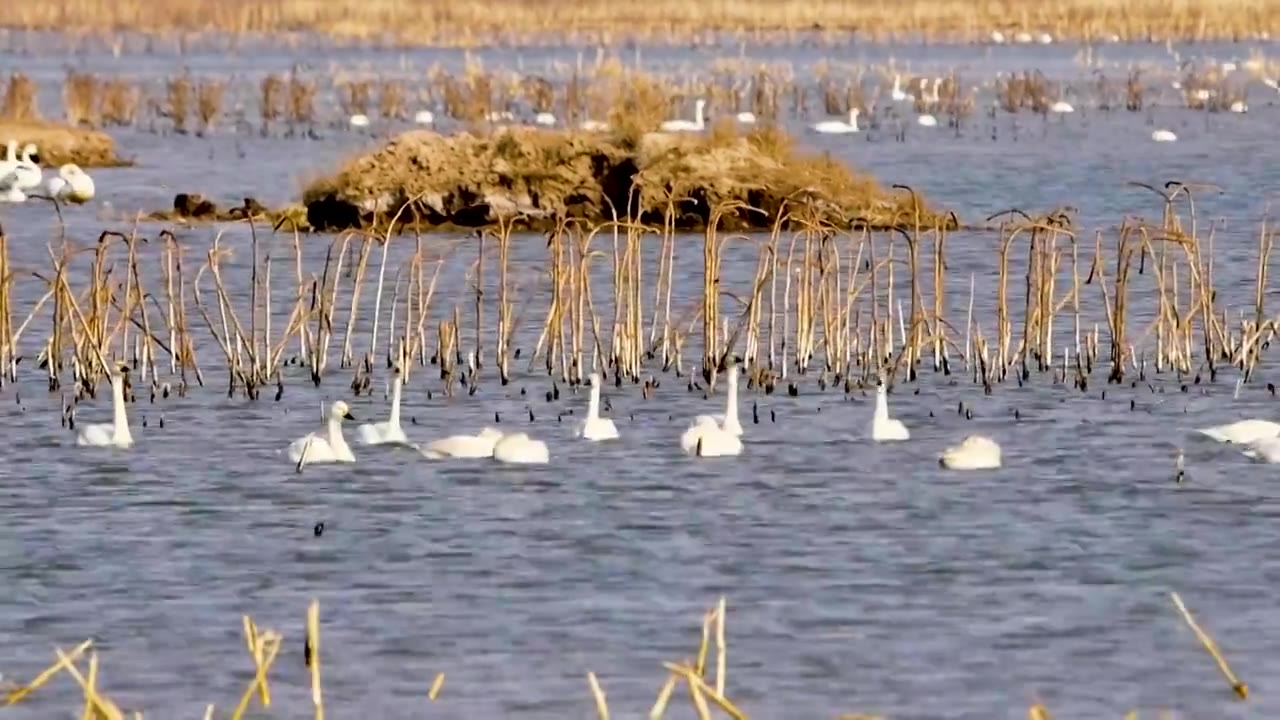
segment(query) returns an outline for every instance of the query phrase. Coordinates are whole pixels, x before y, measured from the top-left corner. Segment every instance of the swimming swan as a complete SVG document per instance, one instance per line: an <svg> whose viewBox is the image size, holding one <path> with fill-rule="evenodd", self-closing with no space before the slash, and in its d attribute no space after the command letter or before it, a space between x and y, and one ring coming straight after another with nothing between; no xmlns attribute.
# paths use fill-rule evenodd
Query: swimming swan
<svg viewBox="0 0 1280 720"><path fill-rule="evenodd" d="M61 201L66 201L79 204L87 202L95 196L95 186L92 178L77 165L69 163L61 166L58 175L49 179L47 186L50 195Z"/></svg>
<svg viewBox="0 0 1280 720"><path fill-rule="evenodd" d="M347 404L341 400L333 403L328 414L325 431L321 432L313 432L294 441L288 448L288 456L293 463L306 465L322 463L353 463L355 459L342 434L342 420L356 420L351 414ZM305 463L301 461L305 449Z"/></svg>
<svg viewBox="0 0 1280 720"><path fill-rule="evenodd" d="M738 418L738 385L740 369L739 364L735 363L728 368L726 410L725 414L700 415L695 418L695 424L704 418L709 419L721 429L737 437L743 435L743 429Z"/></svg>
<svg viewBox="0 0 1280 720"><path fill-rule="evenodd" d="M883 382L877 382L876 401L872 422L871 431L872 439L877 442L884 441L897 441L909 439L909 431L901 421L889 417L887 405L887 391Z"/></svg>
<svg viewBox="0 0 1280 720"><path fill-rule="evenodd" d="M858 119L860 112L859 108L852 108L849 112L848 121L838 120L832 120L822 121L814 124L812 128L815 132L825 134L847 134L859 132Z"/></svg>
<svg viewBox="0 0 1280 720"><path fill-rule="evenodd" d="M18 175L18 188L25 191L39 187L43 180L43 174L37 162L33 156L38 156L38 150L36 145L29 143L23 147L21 156L14 170Z"/></svg>
<svg viewBox="0 0 1280 720"><path fill-rule="evenodd" d="M706 104L706 100L701 98L696 101L695 108L695 119L691 121L684 119L672 119L662 122L659 127L662 132L695 132L703 130L705 126L704 109Z"/></svg>
<svg viewBox="0 0 1280 720"><path fill-rule="evenodd" d="M612 419L600 417L599 412L601 388L601 376L597 373L592 373L589 377L591 391L587 416L580 426L578 432L579 436L592 441L598 441L618 438L619 434Z"/></svg>
<svg viewBox="0 0 1280 720"><path fill-rule="evenodd" d="M82 427L77 438L77 446L130 448L133 442L128 423L124 399L124 382L128 367L121 364L117 372L111 374L111 382L113 413L113 422L106 424L90 424Z"/></svg>
<svg viewBox="0 0 1280 720"><path fill-rule="evenodd" d="M703 415L696 418L692 426L682 435L681 442L682 449L686 454L698 457L719 457L740 455L743 449L743 444L739 436L727 431L710 416Z"/></svg>
<svg viewBox="0 0 1280 720"><path fill-rule="evenodd" d="M1177 138L1176 134L1169 130L1163 129L1159 129L1152 132L1151 139L1156 142L1175 142Z"/></svg>
<svg viewBox="0 0 1280 720"><path fill-rule="evenodd" d="M494 446L493 455L494 459L500 462L508 464L547 464L549 460L549 452L545 443L530 438L526 433L518 432L502 436Z"/></svg>
<svg viewBox="0 0 1280 720"><path fill-rule="evenodd" d="M401 426L400 418L401 395L403 383L403 378L400 368L396 367L393 373L391 397L391 408L388 421L384 422L362 424L357 429L357 434L361 443L367 445L390 444L410 444Z"/></svg>
<svg viewBox="0 0 1280 720"><path fill-rule="evenodd" d="M980 435L969 435L960 444L946 449L939 458L940 465L949 469L968 470L995 469L1001 467L1001 449L995 441Z"/></svg>
<svg viewBox="0 0 1280 720"><path fill-rule="evenodd" d="M472 459L493 457L496 443L503 437L503 433L487 426L476 435L456 435L433 441L426 444L417 446L419 451L425 456L432 459L438 459L450 457Z"/></svg>
<svg viewBox="0 0 1280 720"><path fill-rule="evenodd" d="M1265 440L1280 437L1280 423L1262 420L1250 419L1222 425L1198 429L1198 432L1216 441L1225 443L1248 444L1261 440Z"/></svg>

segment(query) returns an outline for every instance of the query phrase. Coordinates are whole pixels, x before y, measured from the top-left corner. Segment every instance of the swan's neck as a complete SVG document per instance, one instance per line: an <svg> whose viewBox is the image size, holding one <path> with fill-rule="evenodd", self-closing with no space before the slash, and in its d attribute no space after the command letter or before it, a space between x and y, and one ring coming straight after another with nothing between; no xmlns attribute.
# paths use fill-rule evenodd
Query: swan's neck
<svg viewBox="0 0 1280 720"><path fill-rule="evenodd" d="M901 81L900 76L896 75L895 74L893 86L893 91L896 93L901 91Z"/></svg>
<svg viewBox="0 0 1280 720"><path fill-rule="evenodd" d="M695 107L695 119L694 124L699 127L701 127L705 124L704 115L704 108L703 104L699 103Z"/></svg>
<svg viewBox="0 0 1280 720"><path fill-rule="evenodd" d="M123 379L117 376L111 379L113 406L113 434L116 441L131 441L131 436L128 424L123 389Z"/></svg>
<svg viewBox="0 0 1280 720"><path fill-rule="evenodd" d="M880 389L877 393L876 404L874 414L875 419L880 420L888 420L888 415L886 393L885 389Z"/></svg>
<svg viewBox="0 0 1280 720"><path fill-rule="evenodd" d="M727 400L726 411L726 423L731 418L736 421L738 414L738 369L735 367L729 371Z"/></svg>
<svg viewBox="0 0 1280 720"><path fill-rule="evenodd" d="M859 112L857 108L851 108L849 116L849 123L852 128L856 130L858 127L858 118Z"/></svg>
<svg viewBox="0 0 1280 720"><path fill-rule="evenodd" d="M392 401L389 419L388 423L391 428L400 428L400 416L401 396L403 381L402 377L396 376L394 380L392 391Z"/></svg>
<svg viewBox="0 0 1280 720"><path fill-rule="evenodd" d="M13 163L17 161L17 142L11 139L7 145L6 162Z"/></svg>
<svg viewBox="0 0 1280 720"><path fill-rule="evenodd" d="M593 384L591 387L587 419L594 420L599 418L600 393L601 394L599 385Z"/></svg>
<svg viewBox="0 0 1280 720"><path fill-rule="evenodd" d="M327 441L331 448L336 448L345 447L346 443L342 431L342 418L331 416L327 421Z"/></svg>

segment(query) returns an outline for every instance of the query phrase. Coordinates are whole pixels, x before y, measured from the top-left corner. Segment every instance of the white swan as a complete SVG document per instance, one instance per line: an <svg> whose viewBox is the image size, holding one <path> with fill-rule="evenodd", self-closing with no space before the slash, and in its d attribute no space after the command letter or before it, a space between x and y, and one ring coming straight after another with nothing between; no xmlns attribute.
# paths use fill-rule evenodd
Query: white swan
<svg viewBox="0 0 1280 720"><path fill-rule="evenodd" d="M0 202L11 203L21 203L26 201L27 197L25 193L18 187L19 183L19 174L15 171L10 171L6 173L0 173Z"/></svg>
<svg viewBox="0 0 1280 720"><path fill-rule="evenodd" d="M357 434L361 443L367 445L390 444L409 444L408 439L403 431L400 421L401 396L403 384L403 376L398 366L393 373L393 385L391 393L391 407L388 421L384 422L362 424L357 429Z"/></svg>
<svg viewBox="0 0 1280 720"><path fill-rule="evenodd" d="M370 126L370 119L364 114L354 114L349 117L349 126L356 128L362 128Z"/></svg>
<svg viewBox="0 0 1280 720"><path fill-rule="evenodd" d="M348 405L343 401L336 401L331 406L324 431L312 433L297 439L288 447L288 456L293 463L305 465L324 463L353 463L355 459L342 434L342 421L355 419L350 413ZM305 462L301 461L305 450Z"/></svg>
<svg viewBox="0 0 1280 720"><path fill-rule="evenodd" d="M1275 437L1260 439L1247 444L1243 454L1253 459L1272 464L1280 463L1280 438Z"/></svg>
<svg viewBox="0 0 1280 720"><path fill-rule="evenodd" d="M1072 105L1064 101L1061 100L1054 103L1049 107L1049 111L1053 113L1073 113L1074 109Z"/></svg>
<svg viewBox="0 0 1280 720"><path fill-rule="evenodd" d="M901 421L889 417L887 405L887 390L883 382L877 382L876 401L872 422L871 431L872 439L877 442L886 441L909 440L909 431Z"/></svg>
<svg viewBox="0 0 1280 720"><path fill-rule="evenodd" d="M681 447L686 454L698 457L719 457L740 455L743 449L743 444L740 437L726 430L711 416L704 415L696 417L694 422L681 437Z"/></svg>
<svg viewBox="0 0 1280 720"><path fill-rule="evenodd" d="M541 126L554 126L557 122L555 115L549 112L539 112L534 117L534 123Z"/></svg>
<svg viewBox="0 0 1280 720"><path fill-rule="evenodd" d="M1280 437L1280 423L1265 420L1249 419L1222 425L1198 429L1198 432L1218 442L1238 444L1249 444L1257 441L1273 439Z"/></svg>
<svg viewBox="0 0 1280 720"><path fill-rule="evenodd" d="M50 178L47 185L50 195L61 201L66 201L76 203L84 203L92 199L95 194L95 186L92 178L77 165L69 163L61 166L58 175Z"/></svg>
<svg viewBox="0 0 1280 720"><path fill-rule="evenodd" d="M487 116L488 121L491 123L502 123L514 121L515 117L513 113L509 111L491 111Z"/></svg>
<svg viewBox="0 0 1280 720"><path fill-rule="evenodd" d="M926 79L921 86L921 93L925 100L929 102L932 106L936 106L940 100L939 94L940 90L940 79L934 78L930 87L930 81ZM928 113L924 113L917 116L917 123L924 127L936 127L938 123L937 118L932 114Z"/></svg>
<svg viewBox="0 0 1280 720"><path fill-rule="evenodd" d="M1176 134L1169 130L1163 129L1159 129L1152 132L1151 139L1156 142L1175 142L1177 138Z"/></svg>
<svg viewBox="0 0 1280 720"><path fill-rule="evenodd" d="M24 191L36 188L42 184L43 176L41 169L32 156L37 155L38 150L36 145L29 143L23 147L21 157L12 171L17 174L17 188Z"/></svg>
<svg viewBox="0 0 1280 720"><path fill-rule="evenodd" d="M600 417L599 412L601 388L601 376L597 373L592 373L589 377L591 391L587 416L579 428L579 436L592 441L598 441L618 438L619 434L612 419Z"/></svg>
<svg viewBox="0 0 1280 720"><path fill-rule="evenodd" d="M858 124L858 117L861 111L857 108L850 108L848 121L838 120L832 120L822 121L814 124L812 128L815 132L825 134L841 134L856 133L860 131Z"/></svg>
<svg viewBox="0 0 1280 720"><path fill-rule="evenodd" d="M589 119L585 119L580 125L581 130L589 132L606 132L610 129L608 123L601 121Z"/></svg>
<svg viewBox="0 0 1280 720"><path fill-rule="evenodd" d="M757 121L756 115L752 112L748 111L745 111L736 113L736 121L743 124L755 124Z"/></svg>
<svg viewBox="0 0 1280 720"><path fill-rule="evenodd" d="M705 99L699 98L695 104L695 119L691 121L684 119L672 119L664 121L659 126L661 131L666 132L697 132L703 130L705 126L704 110L706 103Z"/></svg>
<svg viewBox="0 0 1280 720"><path fill-rule="evenodd" d="M493 455L494 459L500 462L508 464L547 464L549 460L549 452L545 443L532 439L523 431L502 436L494 446Z"/></svg>
<svg viewBox="0 0 1280 720"><path fill-rule="evenodd" d="M1233 113L1242 114L1248 112L1248 106L1243 100L1236 100L1231 103L1228 110Z"/></svg>
<svg viewBox="0 0 1280 720"><path fill-rule="evenodd" d="M947 448L939 458L940 465L949 469L968 470L995 469L1001 467L1001 448L994 440L980 435L969 435L958 445Z"/></svg>
<svg viewBox="0 0 1280 720"><path fill-rule="evenodd" d="M105 424L93 424L82 426L77 438L77 445L83 446L128 448L132 446L133 441L128 424L124 398L124 376L128 371L128 367L121 365L117 372L111 374L111 383L113 414L113 422Z"/></svg>
<svg viewBox="0 0 1280 720"><path fill-rule="evenodd" d="M462 458L469 459L493 457L496 443L503 437L503 433L487 426L476 435L457 435L448 437L417 446L419 451L425 456L432 459L453 458Z"/></svg>
<svg viewBox="0 0 1280 720"><path fill-rule="evenodd" d="M430 125L434 123L434 115L432 111L426 110L421 110L416 112L413 119L414 119L415 124L422 125Z"/></svg>
<svg viewBox="0 0 1280 720"><path fill-rule="evenodd" d="M914 101L913 95L909 94L902 90L901 85L901 79L900 75L895 75L891 92L891 98L895 101L901 102L908 101Z"/></svg>

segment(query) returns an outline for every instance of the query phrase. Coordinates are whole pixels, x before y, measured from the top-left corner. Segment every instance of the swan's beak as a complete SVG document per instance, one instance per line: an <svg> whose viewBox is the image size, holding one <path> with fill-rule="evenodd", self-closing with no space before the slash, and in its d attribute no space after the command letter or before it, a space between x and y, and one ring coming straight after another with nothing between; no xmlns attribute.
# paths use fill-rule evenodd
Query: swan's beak
<svg viewBox="0 0 1280 720"><path fill-rule="evenodd" d="M349 420L354 421L356 418L349 412L348 412L342 417L346 420Z"/></svg>

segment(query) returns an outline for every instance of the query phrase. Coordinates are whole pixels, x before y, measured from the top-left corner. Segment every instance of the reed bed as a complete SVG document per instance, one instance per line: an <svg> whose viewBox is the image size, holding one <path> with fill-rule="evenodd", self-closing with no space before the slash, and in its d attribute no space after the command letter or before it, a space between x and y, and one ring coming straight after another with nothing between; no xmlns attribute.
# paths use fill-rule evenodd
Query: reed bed
<svg viewBox="0 0 1280 720"><path fill-rule="evenodd" d="M993 31L1047 33L1057 40L1195 41L1236 40L1280 33L1280 10L1265 0L1239 0L1207 3L1136 0L1121 7L1105 0L1056 0L1047 4L1025 0L987 0L978 4L948 0L912 0L902 3L850 3L837 0L738 0L724 3L694 4L664 0L620 3L603 1L533 3L526 0L488 0L463 7L437 0L310 3L293 0L156 2L91 0L53 0L43 3L9 4L0 10L0 23L5 27L107 34L105 28L157 34L217 32L236 34L291 34L303 31L351 40L418 45L469 46L539 42L563 42L566 36L603 44L638 40L667 43L712 42L715 33L728 32L759 41L793 40L800 35L856 35L871 40L921 39L933 43L987 41Z"/></svg>
<svg viewBox="0 0 1280 720"><path fill-rule="evenodd" d="M727 599L722 595L717 603L703 614L696 653L676 661L661 662L665 677L646 716L651 720L667 717L673 703L686 702L700 720L719 716L739 720L747 720L749 714L731 699L728 672ZM83 717L99 717L108 720L125 720L126 716L98 683L100 663L93 639L89 639L67 652L55 646L56 661L29 681L6 689L2 705L39 702L32 696L63 671L75 680L82 692ZM241 617L243 638L254 672L230 714L231 720L240 720L253 704L270 709L273 701L268 676L286 639L280 631L260 628L249 615ZM319 602L313 600L306 609L303 642L303 662L308 670L311 710L316 720L326 717L321 669L322 652ZM1197 624L1176 591L1171 597L1174 607L1219 667L1240 700L1248 699L1247 686L1233 673L1212 637ZM608 720L617 708L611 708L603 685L595 671L585 673L586 689L599 720ZM428 703L442 702L445 672L436 672L425 695ZM1049 710L1042 702L1032 703L1027 716L1033 720L1049 720ZM844 713L837 720L884 720L879 716ZM205 706L204 717L209 720L217 715L216 703ZM135 710L130 719L140 720L144 715ZM88 652L87 667L82 671L80 664ZM1137 718L1136 711L1130 711L1125 718ZM675 691L680 690L688 697L678 698Z"/></svg>
<svg viewBox="0 0 1280 720"><path fill-rule="evenodd" d="M12 121L0 120L0 145L11 139L19 141L19 147L27 143L35 143L38 149L40 162L47 166L58 166L65 163L75 163L83 167L111 167L129 164L116 155L114 140L104 132L86 127L76 127L59 123L32 120L22 121Z"/></svg>

